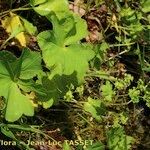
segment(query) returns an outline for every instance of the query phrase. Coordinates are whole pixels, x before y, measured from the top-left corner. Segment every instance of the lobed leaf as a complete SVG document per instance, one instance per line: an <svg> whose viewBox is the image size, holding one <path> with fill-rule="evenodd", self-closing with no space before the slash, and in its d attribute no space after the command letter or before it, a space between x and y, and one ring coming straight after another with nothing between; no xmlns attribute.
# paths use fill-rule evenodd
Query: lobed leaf
<svg viewBox="0 0 150 150"><path fill-rule="evenodd" d="M12 122L19 119L23 114L27 116L33 116L34 114L34 109L31 102L30 101L27 97L23 95L18 87L18 85L16 83L10 82L10 87L8 89L7 103L5 116L6 120Z"/></svg>
<svg viewBox="0 0 150 150"><path fill-rule="evenodd" d="M21 68L20 78L23 79L29 79L37 75L39 75L42 71L41 62L41 58L42 60L41 56L39 52L34 52L27 49L23 51L21 56L20 59L21 65L22 63L20 70Z"/></svg>
<svg viewBox="0 0 150 150"><path fill-rule="evenodd" d="M38 37L38 42L40 47L42 51L43 58L48 68L55 66L56 68L59 67L59 73L66 75L70 75L74 72L76 72L79 83L83 81L84 75L85 73L88 69L88 63L94 56L94 52L90 49L84 45L78 43L79 40L83 38L86 34L86 30L80 33L79 35L78 32L74 29L78 28L75 26L76 22L74 22L75 27L66 22L69 20L58 20L54 15L52 19L53 21L54 28L53 30L45 31L39 34ZM84 21L81 20L80 24L86 28ZM69 18L69 19L73 19L74 18ZM71 30L75 30L74 32Z"/></svg>
<svg viewBox="0 0 150 150"><path fill-rule="evenodd" d="M26 90L30 91L34 91L41 95L45 94L45 91L40 88L41 86L36 84L33 82L31 82L31 79L35 76L41 71L41 60L40 53L31 52L30 50L26 49L24 49L21 56L17 59L14 55L6 51L1 51L0 54L0 84L4 86L0 86L0 96L3 96L6 100L6 105L5 116L6 120L12 122L17 120L23 115L29 116L33 116L34 112L34 107L31 102L29 98L22 93L27 92ZM28 82L24 79L30 79Z"/></svg>

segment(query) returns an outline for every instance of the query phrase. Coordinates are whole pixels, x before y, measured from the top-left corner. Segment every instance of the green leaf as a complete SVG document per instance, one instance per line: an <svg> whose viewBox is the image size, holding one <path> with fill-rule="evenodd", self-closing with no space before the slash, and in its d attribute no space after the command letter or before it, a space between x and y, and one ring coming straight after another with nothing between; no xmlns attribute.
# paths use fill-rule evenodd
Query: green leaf
<svg viewBox="0 0 150 150"><path fill-rule="evenodd" d="M128 94L131 99L132 102L134 103L138 103L140 100L140 90L135 88L134 86L132 89L129 89Z"/></svg>
<svg viewBox="0 0 150 150"><path fill-rule="evenodd" d="M147 72L150 72L150 66L146 67L144 67L143 70Z"/></svg>
<svg viewBox="0 0 150 150"><path fill-rule="evenodd" d="M44 16L48 15L53 12L58 16L61 16L62 12L66 12L69 11L68 0L60 0L62 1L58 0L30 0L30 4L32 5L34 10L41 15Z"/></svg>
<svg viewBox="0 0 150 150"><path fill-rule="evenodd" d="M13 55L12 54L11 52L7 51L1 51L0 54L0 61L4 61L2 60L7 61L11 63L15 61L16 61L17 58Z"/></svg>
<svg viewBox="0 0 150 150"><path fill-rule="evenodd" d="M58 74L70 75L75 72L77 76L79 83L83 81L84 75L85 73L88 69L88 61L89 61L94 57L94 53L91 49L84 45L78 43L76 42L84 37L83 33L79 34L81 35L75 36L78 34L75 29L73 33L74 27L72 29L72 25L68 24L68 20L60 20L60 21L55 17L57 16L53 16L52 21L53 19L53 23L54 29L51 31L45 31L43 32L38 35L38 42L40 47L42 51L43 58L45 62L47 67L50 68L55 67L60 69L55 69L60 71L56 72L56 74L60 73ZM72 19L74 18L69 18L69 20ZM75 21L74 24L76 24Z"/></svg>
<svg viewBox="0 0 150 150"><path fill-rule="evenodd" d="M105 84L101 86L102 96L105 98L103 99L109 102L111 102L113 97L115 93L113 90L112 85L109 81L106 81L106 84Z"/></svg>
<svg viewBox="0 0 150 150"><path fill-rule="evenodd" d="M54 14L50 16L46 17L52 22L53 26L53 30L51 34L52 34L51 36L52 40L55 44L63 46L72 44L77 42L87 36L88 34L86 21L82 19L77 15L72 13L67 13L66 15L65 13L65 18L59 20Z"/></svg>
<svg viewBox="0 0 150 150"><path fill-rule="evenodd" d="M33 76L40 75L42 73L41 69L42 71L41 62L41 57L40 53L36 52L30 51L26 49L26 50L22 52L22 56L20 57L21 69L20 78L23 79L29 79L33 77Z"/></svg>
<svg viewBox="0 0 150 150"><path fill-rule="evenodd" d="M123 127L119 126L121 127L113 128L109 131L107 133L107 137L109 150L129 150L131 149L131 145L134 141L134 139L130 136L125 135L125 131L124 131Z"/></svg>
<svg viewBox="0 0 150 150"><path fill-rule="evenodd" d="M7 95L7 104L5 116L6 120L13 122L14 121L19 119L23 114L27 116L33 116L34 114L34 110L32 105L30 101L27 97L23 95L17 85L17 84L12 82L10 85L8 97Z"/></svg>
<svg viewBox="0 0 150 150"><path fill-rule="evenodd" d="M129 23L133 22L132 23L137 19L135 14L135 10L133 10L129 7L130 8L125 8L121 9L120 15L124 20L125 22L126 20L126 24L127 23L131 22Z"/></svg>
<svg viewBox="0 0 150 150"><path fill-rule="evenodd" d="M29 98L22 93L25 93L22 83L25 82L23 86L30 90L28 91L34 91L41 94L39 91L39 86L34 86L34 90L33 88L33 84L29 85L32 86L29 88L24 79L31 79L38 74L41 70L41 62L40 53L31 52L30 50L26 49L24 49L21 56L17 60L14 55L6 51L1 51L0 54L0 86L1 84L0 88L0 96L4 96L6 100L6 104L5 117L7 121L11 121L12 122L18 120L23 114L27 116L33 116L34 112L34 108ZM6 57L1 57L4 56Z"/></svg>
<svg viewBox="0 0 150 150"><path fill-rule="evenodd" d="M82 19L78 16L74 14L74 28L69 32L72 33L76 33L74 35L68 36L65 40L65 45L67 45L77 42L88 35L87 29L87 25L85 21L85 20Z"/></svg>
<svg viewBox="0 0 150 150"><path fill-rule="evenodd" d="M148 0L142 0L142 11L145 13L149 13L150 11L150 1Z"/></svg>
<svg viewBox="0 0 150 150"><path fill-rule="evenodd" d="M44 87L40 84L35 84L35 82L31 79L27 80L23 80L21 78L18 82L20 88L24 90L25 92L29 92L32 91L36 92L36 93L38 96L47 97L46 90L47 89L43 88Z"/></svg>
<svg viewBox="0 0 150 150"><path fill-rule="evenodd" d="M75 86L77 86L77 83L76 74L74 73L68 76L66 75L60 75L58 74L53 76L53 74L51 74L51 75L47 77L43 77L42 80L42 84L46 90L47 92L47 96L45 97L41 97L44 102L42 104L44 108L48 108L52 106L52 104L57 104L60 99L63 98L71 85L72 83Z"/></svg>
<svg viewBox="0 0 150 150"><path fill-rule="evenodd" d="M101 121L102 118L101 117L105 112L105 108L103 104L102 104L100 100L96 100L89 97L88 100L88 102L85 102L84 105L84 110L90 113L91 113L91 114L96 120Z"/></svg>
<svg viewBox="0 0 150 150"><path fill-rule="evenodd" d="M47 96L39 96L39 100L42 102L41 105L44 106L42 107L46 109L50 107L54 104L54 102L58 101L58 100L60 96L61 92L58 88L59 88L55 82L55 79L51 80L50 81L47 77L43 77L41 82L42 82L43 87L46 89Z"/></svg>
<svg viewBox="0 0 150 150"><path fill-rule="evenodd" d="M20 16L20 20L21 20L24 27L25 31L31 35L34 35L37 31L37 27L35 26L33 26L33 24L29 22L29 21L21 17Z"/></svg>
<svg viewBox="0 0 150 150"><path fill-rule="evenodd" d="M30 0L30 3L35 6L41 4L45 3L46 2L48 1L46 0Z"/></svg>

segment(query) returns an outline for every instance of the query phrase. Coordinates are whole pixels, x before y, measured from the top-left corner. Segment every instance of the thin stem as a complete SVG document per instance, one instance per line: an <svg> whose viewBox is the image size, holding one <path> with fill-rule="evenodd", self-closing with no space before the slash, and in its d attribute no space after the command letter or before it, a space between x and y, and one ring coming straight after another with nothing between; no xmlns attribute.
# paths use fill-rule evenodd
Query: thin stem
<svg viewBox="0 0 150 150"><path fill-rule="evenodd" d="M92 128L93 126L86 118L81 115L82 114L77 113L79 117L80 116L84 121L86 121Z"/></svg>
<svg viewBox="0 0 150 150"><path fill-rule="evenodd" d="M10 39L11 41L11 37L10 37L4 41L0 47L0 50L2 50L6 44L7 44Z"/></svg>
<svg viewBox="0 0 150 150"><path fill-rule="evenodd" d="M55 141L55 142L57 141L48 135L44 133L40 130L32 127L24 127L20 125L10 124L6 124L2 123L1 122L0 127L4 127L13 128L14 129L27 131L31 132L38 133L46 137L47 137L53 141Z"/></svg>
<svg viewBox="0 0 150 150"><path fill-rule="evenodd" d="M135 44L135 42L130 43L120 44L113 44L109 45L109 47L113 47L124 46L129 46Z"/></svg>
<svg viewBox="0 0 150 150"><path fill-rule="evenodd" d="M130 104L132 101L131 100L128 102L124 103L120 103L116 104L118 103L111 104L109 105L116 106L122 106Z"/></svg>
<svg viewBox="0 0 150 150"><path fill-rule="evenodd" d="M123 51L118 54L111 57L104 61L105 62L109 61L115 58L128 52L128 50L125 50Z"/></svg>
<svg viewBox="0 0 150 150"><path fill-rule="evenodd" d="M19 8L18 8L10 10L5 11L0 13L0 18L5 17L3 16L11 12L24 11L33 9L31 7L23 8L25 7L21 7Z"/></svg>

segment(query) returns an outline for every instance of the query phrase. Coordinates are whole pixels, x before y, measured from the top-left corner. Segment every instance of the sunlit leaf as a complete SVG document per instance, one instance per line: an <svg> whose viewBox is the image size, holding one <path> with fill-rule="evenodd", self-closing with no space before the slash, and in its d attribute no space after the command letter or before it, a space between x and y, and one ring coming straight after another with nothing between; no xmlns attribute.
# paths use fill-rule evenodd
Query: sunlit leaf
<svg viewBox="0 0 150 150"><path fill-rule="evenodd" d="M84 110L90 113L91 113L92 117L99 121L101 121L102 117L101 119L102 115L104 115L105 111L105 108L103 104L100 100L96 100L89 97L88 100L88 102L85 102L84 105Z"/></svg>
<svg viewBox="0 0 150 150"><path fill-rule="evenodd" d="M113 90L112 84L108 81L105 82L107 83L101 86L102 96L105 98L103 99L109 102L112 102L113 97L115 93Z"/></svg>
<svg viewBox="0 0 150 150"><path fill-rule="evenodd" d="M39 34L38 37L38 42L40 47L42 51L43 58L48 68L55 66L56 68L59 67L59 74L70 75L75 72L80 83L83 80L85 72L88 70L88 61L89 61L93 58L94 54L94 52L90 49L84 45L78 43L78 40L82 39L86 34L86 30L83 34L83 32L77 36L75 35L79 34L76 31L76 22L74 22L74 27L70 24L68 24L68 19L70 20L75 19L70 16L70 18L64 19L59 21L56 17L53 17L53 21L54 29L51 31L45 31ZM82 19L80 23L84 26L84 21L83 23ZM86 29L86 24L85 27ZM79 29L82 30L84 29Z"/></svg>
<svg viewBox="0 0 150 150"><path fill-rule="evenodd" d="M62 15L62 12L70 11L69 10L68 0L30 0L30 4L32 5L34 10L41 15L44 16L48 15L53 12L59 17Z"/></svg>
<svg viewBox="0 0 150 150"><path fill-rule="evenodd" d="M148 0L142 0L142 11L145 13L149 13L150 11L150 1Z"/></svg>

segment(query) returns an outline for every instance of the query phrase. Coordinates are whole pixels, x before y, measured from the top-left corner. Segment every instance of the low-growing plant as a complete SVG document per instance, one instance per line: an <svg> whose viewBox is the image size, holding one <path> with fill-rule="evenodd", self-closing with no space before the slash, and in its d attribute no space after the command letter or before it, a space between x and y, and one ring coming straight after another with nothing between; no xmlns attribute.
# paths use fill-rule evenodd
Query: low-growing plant
<svg viewBox="0 0 150 150"><path fill-rule="evenodd" d="M10 36L3 42L0 48L0 78L1 114L1 118L7 120L7 125L1 121L0 127L3 134L15 141L20 145L19 140L11 130L14 129L27 131L37 133L54 140L54 139L37 129L31 126L27 127L20 125L11 124L12 122L19 121L26 117L33 117L35 112L41 105L45 110L60 103L65 103L69 110L68 102L69 103L81 110L81 114L77 113L83 120L84 127L91 128L95 130L94 125L103 125L105 137L103 140L95 141L93 145L89 146L80 146L76 149L99 150L103 150L107 148L111 150L130 150L135 141L135 136L126 135L126 130L125 128L130 120L130 109L127 104L135 105L142 101L150 108L150 90L149 83L145 82L144 78L149 70L150 63L149 59L145 53L149 53L149 35L146 33L150 33L149 22L149 0L142 0L138 2L125 1L125 2L117 0L112 2L113 6L102 0L91 1L85 6L90 7L94 5L97 8L102 5L108 6L107 27L103 27L96 18L92 19L100 24L104 39L100 43L88 43L84 41L89 34L87 22L78 15L72 12L69 8L69 4L68 0L29 0L30 7L21 10L34 10L40 16L46 19L48 23L52 25L46 30L40 30L26 19L14 12L22 9L21 8L10 11L9 15L2 20L2 26ZM141 71L139 77L135 76L131 71L124 70L117 74L114 65L121 60L124 54L131 56L137 56L137 61ZM16 52L11 52L7 49L7 45L14 38L18 41L21 48L19 56ZM28 37L35 36L38 47L38 52L28 48ZM110 43L112 34L106 36L108 29L116 34L113 38L114 42ZM65 150L70 150L71 146L66 142L61 146ZM31 149L23 141L22 144L24 148ZM83 136L77 135L77 138L82 140ZM96 81L95 86L91 87L93 81ZM8 13L7 11L2 13L3 16ZM140 7L136 7L137 2ZM11 1L11 4L16 1ZM116 7L115 12L113 7Z"/></svg>

